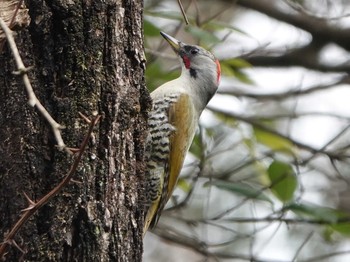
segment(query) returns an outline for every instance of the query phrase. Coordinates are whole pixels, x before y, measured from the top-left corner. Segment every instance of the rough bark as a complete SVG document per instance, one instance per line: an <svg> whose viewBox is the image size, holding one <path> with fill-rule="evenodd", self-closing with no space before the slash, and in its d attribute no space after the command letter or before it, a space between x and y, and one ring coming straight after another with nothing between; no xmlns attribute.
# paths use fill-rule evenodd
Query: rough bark
<svg viewBox="0 0 350 262"><path fill-rule="evenodd" d="M96 130L75 177L76 182L71 183L56 197L36 213L17 234L15 241L25 252L24 257L26 261L140 261L142 254L143 157L146 114L149 104L149 97L143 80L144 64L142 26L142 1L112 0L108 1L28 0L26 4L31 18L30 26L16 33L16 41L26 66L34 66L29 75L37 96L56 120L66 127L62 133L68 147L79 147L88 126L79 118L78 111L89 116L94 110L103 116ZM27 99L21 78L12 74L16 67L9 50L6 46L0 58L0 236L4 236L19 218L21 210L27 206L23 191L35 201L47 193L62 179L72 163L72 156L57 150L51 129L41 115L27 104ZM17 261L24 255L13 245L8 248L7 261Z"/></svg>

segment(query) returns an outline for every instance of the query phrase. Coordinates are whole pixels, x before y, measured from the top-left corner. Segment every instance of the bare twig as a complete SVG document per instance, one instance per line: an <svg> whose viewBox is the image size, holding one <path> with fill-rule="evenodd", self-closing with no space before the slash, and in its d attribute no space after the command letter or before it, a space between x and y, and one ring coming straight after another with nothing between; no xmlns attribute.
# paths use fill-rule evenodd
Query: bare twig
<svg viewBox="0 0 350 262"><path fill-rule="evenodd" d="M277 93L262 94L252 93L237 91L219 91L220 94L231 95L233 95L237 97L246 97L262 100L280 100L292 98L292 97L306 95L317 92L332 89L330 88L335 88L339 85L345 84L349 84L350 79L348 75L346 75L333 82L325 84L320 84L312 86L306 89L298 89L296 90L292 89L285 92Z"/></svg>
<svg viewBox="0 0 350 262"><path fill-rule="evenodd" d="M268 217L256 218L241 218L237 217L233 218L224 218L219 221L221 222L242 223L259 223L276 222L280 223L281 222L288 224L303 224L324 225L329 225L333 224L331 222L324 219L318 219L296 218L290 218L276 217L266 216ZM346 217L342 218L338 218L337 223L349 223L350 221L350 217ZM204 223L206 222L204 221L200 221ZM192 221L187 221L190 222Z"/></svg>
<svg viewBox="0 0 350 262"><path fill-rule="evenodd" d="M6 35L7 41L12 52L17 65L18 72L22 77L27 93L29 101L29 105L33 107L35 106L38 110L44 117L47 120L51 127L57 142L57 145L60 150L66 149L60 130L64 127L60 125L60 124L56 122L46 109L41 103L36 96L31 85L29 78L27 74L28 70L24 65L13 37L12 32L3 20L0 17L0 25Z"/></svg>
<svg viewBox="0 0 350 262"><path fill-rule="evenodd" d="M343 250L345 251L340 251L327 253L323 255L312 257L308 259L300 260L298 261L303 262L312 262L325 261L325 259L326 259L337 256L338 257L343 255L347 255L350 254L350 250Z"/></svg>
<svg viewBox="0 0 350 262"><path fill-rule="evenodd" d="M186 25L190 24L189 23L189 22L184 9L182 4L181 0L178 0L178 4L179 6L185 21Z"/></svg>
<svg viewBox="0 0 350 262"><path fill-rule="evenodd" d="M264 14L268 16L296 27L304 30L310 33L319 43L323 45L328 43L333 42L337 44L347 50L350 50L349 39L348 37L350 30L348 27L340 27L327 21L319 19L303 14L289 11L284 8L279 8L278 3L281 1L262 0L258 1L252 0L238 0L237 3L240 6L251 9ZM318 29L322 28L322 30Z"/></svg>
<svg viewBox="0 0 350 262"><path fill-rule="evenodd" d="M310 111L308 112L293 112L279 113L279 112L271 114L262 115L246 116L252 121L268 121L287 118L288 119L295 119L305 117L315 116L320 117L330 117L349 122L350 121L350 117L345 115L341 115L337 113L317 111Z"/></svg>
<svg viewBox="0 0 350 262"><path fill-rule="evenodd" d="M340 19L349 17L350 15L349 13L346 13L342 15L336 16L324 16L315 14L312 12L306 9L303 5L296 1L287 0L283 1L289 6L296 11L302 13L300 14L304 15L317 19L326 21L329 20L340 20Z"/></svg>
<svg viewBox="0 0 350 262"><path fill-rule="evenodd" d="M347 132L350 127L350 125L348 125L346 126L332 138L318 150L323 151L325 151L327 148L329 146L337 140L345 133ZM316 157L316 155L311 155L310 157L304 160L305 163L310 161ZM336 159L336 158L329 156L330 160L333 161ZM337 170L336 168L335 170ZM334 162L333 163L334 165ZM335 165L334 166L335 168Z"/></svg>
<svg viewBox="0 0 350 262"><path fill-rule="evenodd" d="M63 180L53 189L48 193L42 197L39 201L35 202L32 200L24 193L24 195L28 202L28 207L23 210L24 212L17 222L6 236L3 242L0 247L0 258L3 258L6 252L7 246L14 243L14 238L17 233L33 214L39 209L43 206L52 198L58 194L71 180L76 170L84 152L87 146L89 140L91 136L93 129L100 119L100 115L96 115L90 122L89 128L85 137L80 147L76 157L68 172Z"/></svg>
<svg viewBox="0 0 350 262"><path fill-rule="evenodd" d="M234 118L238 120L249 124L258 129L265 131L282 138L288 140L293 144L298 147L307 151L315 155L318 154L322 154L327 156L331 159L334 159L349 158L349 156L334 153L321 148L321 149L314 148L314 147L303 143L298 141L287 135L281 133L275 130L270 128L265 125L253 120L252 120L248 117L243 116L232 112L226 112L219 109L211 108L213 107L207 107L211 110L220 114L223 114Z"/></svg>
<svg viewBox="0 0 350 262"><path fill-rule="evenodd" d="M284 49L280 48L274 49L268 48L268 44L263 48L259 47L255 51L243 53L238 57L243 59L253 66L256 67L272 67L283 68L295 66L301 66L301 67L321 72L347 73L350 69L350 65L348 62L344 62L337 64L332 64L326 63L319 59L320 53L323 49L318 45L316 41L312 41L304 46Z"/></svg>
<svg viewBox="0 0 350 262"><path fill-rule="evenodd" d="M209 258L214 261L220 261L219 258L224 259L234 259L242 261L267 262L284 262L280 260L271 260L261 259L255 256L229 252L227 251L211 251L206 243L197 238L186 236L178 231L174 228L170 229L158 223L158 226L153 230L155 234L164 239L185 247L190 249L202 255L207 258Z"/></svg>
<svg viewBox="0 0 350 262"><path fill-rule="evenodd" d="M313 231L311 232L310 232L299 247L296 251L292 260L292 262L294 262L298 260L298 257L302 250L312 237L314 233Z"/></svg>

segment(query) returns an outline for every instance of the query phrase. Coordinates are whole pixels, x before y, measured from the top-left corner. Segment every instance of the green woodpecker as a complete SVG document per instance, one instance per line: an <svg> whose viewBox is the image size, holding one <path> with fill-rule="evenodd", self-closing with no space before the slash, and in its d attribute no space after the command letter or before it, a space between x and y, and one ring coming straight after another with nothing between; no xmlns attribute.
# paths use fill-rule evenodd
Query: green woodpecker
<svg viewBox="0 0 350 262"><path fill-rule="evenodd" d="M174 190L186 155L192 142L199 119L202 112L217 90L220 79L220 65L218 60L209 52L201 47L194 45L188 45L162 32L160 33L170 45L179 58L182 70L180 77L164 84L151 93L151 97L153 101L153 106L149 116L149 134L147 140L146 152L147 170L146 176L147 184L147 209L145 217L144 235L149 227L154 227L158 221L162 211Z"/></svg>

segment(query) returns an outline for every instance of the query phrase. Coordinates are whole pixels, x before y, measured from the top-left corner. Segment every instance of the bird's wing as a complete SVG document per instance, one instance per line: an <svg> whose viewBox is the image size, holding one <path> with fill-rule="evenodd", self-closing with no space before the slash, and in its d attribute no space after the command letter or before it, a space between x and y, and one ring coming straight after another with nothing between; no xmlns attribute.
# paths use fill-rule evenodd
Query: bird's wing
<svg viewBox="0 0 350 262"><path fill-rule="evenodd" d="M170 108L169 115L169 121L175 128L175 130L170 137L170 145L169 168L169 177L167 194L166 199L168 200L171 196L175 188L185 157L193 139L198 120L195 114L194 107L190 97L185 94L181 94L177 102L173 104Z"/></svg>
<svg viewBox="0 0 350 262"><path fill-rule="evenodd" d="M174 129L171 133L169 139L170 150L169 151L169 156L164 165L153 168L148 172L152 172L151 177L159 177L160 192L156 200L154 200L148 210L145 218L144 233L145 234L149 227L154 227L157 223L164 206L171 196L175 188L186 154L191 144L195 131L196 126L198 121L191 98L186 94L181 94L169 107L167 114L167 116L169 123Z"/></svg>

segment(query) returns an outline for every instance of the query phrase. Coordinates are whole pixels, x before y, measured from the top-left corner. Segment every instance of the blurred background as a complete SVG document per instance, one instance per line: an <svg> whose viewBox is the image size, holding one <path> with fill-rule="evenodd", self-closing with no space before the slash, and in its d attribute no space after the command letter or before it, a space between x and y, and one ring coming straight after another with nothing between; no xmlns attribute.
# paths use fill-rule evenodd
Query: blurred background
<svg viewBox="0 0 350 262"><path fill-rule="evenodd" d="M190 24L186 24L177 1L163 0L145 0L144 28L147 63L146 79L148 88L152 90L165 82L175 78L181 73L179 61L158 32L163 31L188 44L198 44L212 51L220 61L222 70L222 80L218 91L202 115L199 128L183 169L176 191L163 212L157 227L145 236L144 261L261 261L272 262L303 261L350 261L350 169L349 165L350 149L350 79L348 73L350 69L350 2L345 0L191 0L181 0Z"/></svg>

